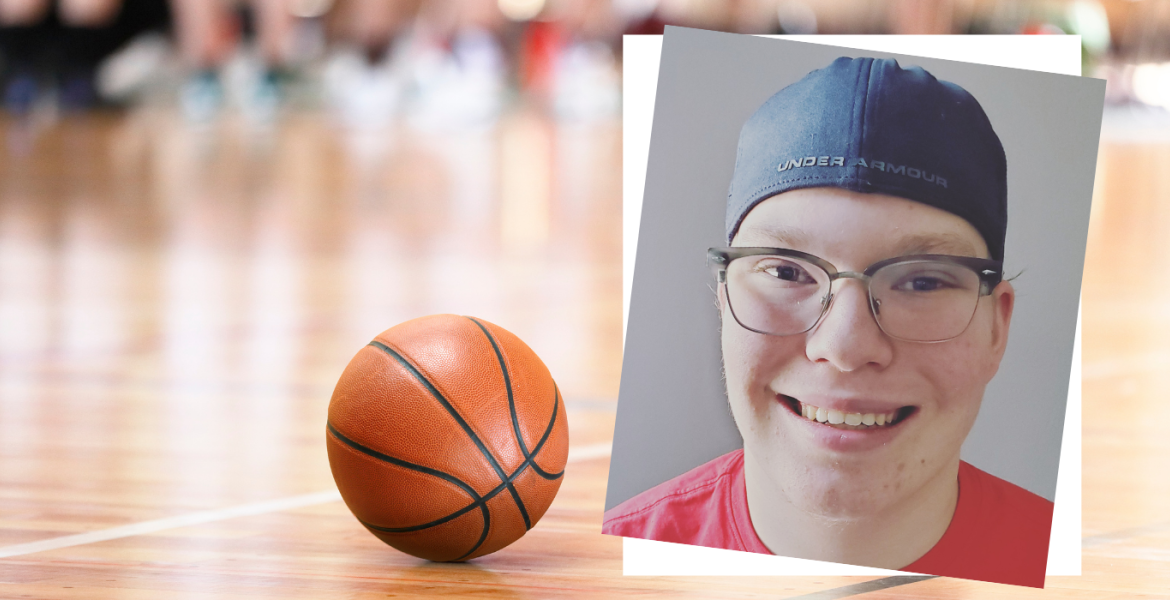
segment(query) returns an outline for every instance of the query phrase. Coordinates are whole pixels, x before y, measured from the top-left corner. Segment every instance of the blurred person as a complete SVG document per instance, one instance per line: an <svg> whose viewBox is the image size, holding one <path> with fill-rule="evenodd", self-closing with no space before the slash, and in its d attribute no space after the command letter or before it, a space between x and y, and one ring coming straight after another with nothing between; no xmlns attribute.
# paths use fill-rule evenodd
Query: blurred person
<svg viewBox="0 0 1170 600"><path fill-rule="evenodd" d="M776 32L777 0L658 0L655 4L653 18L665 24L684 26L725 32L767 34Z"/></svg>
<svg viewBox="0 0 1170 600"><path fill-rule="evenodd" d="M425 129L476 129L493 124L503 109L509 78L509 62L503 44L508 21L496 0L425 0L420 8L412 51L411 80L414 92L409 117L412 124Z"/></svg>
<svg viewBox="0 0 1170 600"><path fill-rule="evenodd" d="M330 32L336 41L360 49L367 61L372 64L377 64L388 58L392 52L393 43L407 33L417 15L421 0L339 0L334 6L330 15Z"/></svg>
<svg viewBox="0 0 1170 600"><path fill-rule="evenodd" d="M776 0L722 0L708 5L702 16L707 28L722 31L749 34L772 34L781 33L778 17L779 6Z"/></svg>
<svg viewBox="0 0 1170 600"><path fill-rule="evenodd" d="M531 93L547 96L553 111L559 118L570 121L595 119L615 115L620 107L620 82L617 52L624 27L610 0L552 0L538 18L526 24L522 53L522 79L525 89Z"/></svg>
<svg viewBox="0 0 1170 600"><path fill-rule="evenodd" d="M551 0L548 17L558 22L565 31L570 43L591 40L595 40L615 44L619 41L617 37L620 33L620 24L616 18L612 0Z"/></svg>
<svg viewBox="0 0 1170 600"><path fill-rule="evenodd" d="M781 33L780 23L778 19L778 5L776 0L728 0L729 16L729 31L748 34L774 34Z"/></svg>
<svg viewBox="0 0 1170 600"><path fill-rule="evenodd" d="M888 22L890 34L935 35L949 34L966 29L966 12L957 0L896 0L889 4ZM965 22L956 26L956 20L961 18Z"/></svg>
<svg viewBox="0 0 1170 600"><path fill-rule="evenodd" d="M283 83L287 76L287 64L291 51L296 22L291 0L171 0L180 52L191 74L180 91L180 103L186 116L195 121L207 120L216 114L224 102L224 91L221 75L227 63L238 52L246 25L250 24L255 36L255 45L260 65L257 72L244 73L240 101L246 117L262 122L274 118L282 102Z"/></svg>
<svg viewBox="0 0 1170 600"><path fill-rule="evenodd" d="M404 114L412 125L427 130L477 130L494 123L502 110L507 91L509 64L504 45L508 23L496 0L345 0L330 14L330 33L337 47L325 71L327 95L343 123L355 130L385 128L397 114Z"/></svg>
<svg viewBox="0 0 1170 600"><path fill-rule="evenodd" d="M94 85L94 76L98 63L134 34L143 22L143 16L157 16L156 3L149 0L127 0L128 10L123 10L123 0L0 0L0 52L6 65L3 81L5 108L16 114L25 114L53 87L59 104L66 111L85 109L100 101Z"/></svg>
<svg viewBox="0 0 1170 600"><path fill-rule="evenodd" d="M325 93L332 107L344 125L355 131L381 130L387 126L400 109L407 86L407 77L404 64L420 0L341 0L330 13L328 28L334 48L325 70Z"/></svg>
<svg viewBox="0 0 1170 600"><path fill-rule="evenodd" d="M657 0L650 5L651 11L632 20L623 33L636 35L645 34L663 34L665 25L687 26L729 32L752 34L816 34L816 14L808 3L798 0L723 0L698 4L684 0ZM625 0L629 4L638 0Z"/></svg>

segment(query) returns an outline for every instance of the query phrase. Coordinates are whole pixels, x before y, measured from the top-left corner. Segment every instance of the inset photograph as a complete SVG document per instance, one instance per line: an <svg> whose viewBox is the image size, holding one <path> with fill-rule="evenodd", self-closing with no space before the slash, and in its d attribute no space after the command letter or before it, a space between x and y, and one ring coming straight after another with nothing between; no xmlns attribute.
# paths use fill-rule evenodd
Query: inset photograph
<svg viewBox="0 0 1170 600"><path fill-rule="evenodd" d="M603 530L605 534L1043 588L1047 559L1105 87L1101 80L670 27L663 43Z"/></svg>

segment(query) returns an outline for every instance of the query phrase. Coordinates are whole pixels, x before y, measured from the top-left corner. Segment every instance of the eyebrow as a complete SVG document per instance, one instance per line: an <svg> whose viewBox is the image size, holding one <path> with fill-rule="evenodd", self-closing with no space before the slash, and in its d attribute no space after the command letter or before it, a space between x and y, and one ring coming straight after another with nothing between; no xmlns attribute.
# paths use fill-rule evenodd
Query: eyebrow
<svg viewBox="0 0 1170 600"><path fill-rule="evenodd" d="M971 256L978 256L976 246L962 236L947 232L934 234L913 234L898 239L895 248L897 255L931 254L947 254Z"/></svg>
<svg viewBox="0 0 1170 600"><path fill-rule="evenodd" d="M968 239L951 232L924 234L911 234L900 237L894 243L892 256L902 256L922 254L947 254L963 256L979 256L978 249ZM746 233L753 237L759 236L766 237L777 247L797 249L809 247L810 238L804 231L779 225L761 225L741 228L741 233Z"/></svg>
<svg viewBox="0 0 1170 600"><path fill-rule="evenodd" d="M760 236L765 236L773 242L776 247L796 249L797 248L804 248L808 246L809 237L802 231L778 225L766 225L760 226L741 227L740 233L748 233L751 237Z"/></svg>

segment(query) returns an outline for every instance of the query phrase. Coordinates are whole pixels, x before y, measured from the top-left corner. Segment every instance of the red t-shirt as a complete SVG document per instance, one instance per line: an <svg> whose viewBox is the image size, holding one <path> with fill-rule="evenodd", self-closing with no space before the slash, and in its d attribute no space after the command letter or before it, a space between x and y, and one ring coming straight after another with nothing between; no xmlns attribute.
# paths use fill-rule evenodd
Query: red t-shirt
<svg viewBox="0 0 1170 600"><path fill-rule="evenodd" d="M1052 502L961 461L958 475L960 492L954 515L942 538L923 557L900 569L904 571L1038 587L1043 587L1053 507ZM768 554L769 550L759 539L751 523L744 482L743 451L738 449L638 495L606 512L604 516L603 533L638 538Z"/></svg>

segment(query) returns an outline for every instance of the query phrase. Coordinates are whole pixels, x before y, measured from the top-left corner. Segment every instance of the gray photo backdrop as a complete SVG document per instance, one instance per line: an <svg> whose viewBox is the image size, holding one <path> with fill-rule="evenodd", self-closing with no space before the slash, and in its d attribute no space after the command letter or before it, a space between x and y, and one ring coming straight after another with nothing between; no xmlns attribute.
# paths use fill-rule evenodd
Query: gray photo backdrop
<svg viewBox="0 0 1170 600"><path fill-rule="evenodd" d="M771 94L840 56L894 58L903 66L916 65L969 91L981 104L1002 141L1008 161L1009 216L1004 273L1016 278L1017 299L1007 351L996 378L988 386L977 422L962 448L963 460L1051 500L1055 492L1105 87L1100 80L805 43L670 27L663 42L606 503L607 509L649 488L743 445L727 406L721 374L721 355L713 279L704 260L707 247L724 245L724 212L740 127Z"/></svg>

